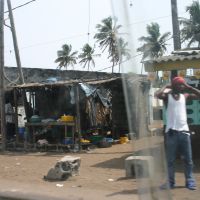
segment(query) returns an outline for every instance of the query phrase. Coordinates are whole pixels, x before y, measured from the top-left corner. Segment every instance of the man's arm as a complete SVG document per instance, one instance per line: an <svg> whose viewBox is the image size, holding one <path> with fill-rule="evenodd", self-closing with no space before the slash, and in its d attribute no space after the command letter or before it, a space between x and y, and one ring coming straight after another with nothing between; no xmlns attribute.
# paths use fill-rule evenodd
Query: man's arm
<svg viewBox="0 0 200 200"><path fill-rule="evenodd" d="M184 84L185 88L191 93L187 94L186 98L187 96L187 99L192 99L190 100L195 99L200 99L200 90L197 89L191 86L186 83Z"/></svg>
<svg viewBox="0 0 200 200"><path fill-rule="evenodd" d="M171 89L171 85L169 84L167 85L166 85L157 91L155 93L155 97L159 98L160 99L164 99L162 100L166 99L168 94ZM169 90L165 92L166 89L170 89Z"/></svg>

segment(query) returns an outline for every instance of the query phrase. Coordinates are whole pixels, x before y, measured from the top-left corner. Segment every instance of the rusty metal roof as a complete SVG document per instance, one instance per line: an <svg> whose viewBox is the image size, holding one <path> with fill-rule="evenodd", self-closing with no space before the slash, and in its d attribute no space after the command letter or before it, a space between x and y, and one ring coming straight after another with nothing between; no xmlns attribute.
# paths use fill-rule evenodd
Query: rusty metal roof
<svg viewBox="0 0 200 200"><path fill-rule="evenodd" d="M191 51L173 51L171 55L167 56L165 56L158 58L150 60L145 61L144 63L158 63L172 61L180 61L187 60L200 59L200 50L193 50Z"/></svg>
<svg viewBox="0 0 200 200"><path fill-rule="evenodd" d="M172 70L176 69L175 70L191 68L200 68L200 50L184 50L180 51L173 51L171 55L166 56L162 56L162 57L150 60L144 61L145 71L149 72L154 71L163 71Z"/></svg>

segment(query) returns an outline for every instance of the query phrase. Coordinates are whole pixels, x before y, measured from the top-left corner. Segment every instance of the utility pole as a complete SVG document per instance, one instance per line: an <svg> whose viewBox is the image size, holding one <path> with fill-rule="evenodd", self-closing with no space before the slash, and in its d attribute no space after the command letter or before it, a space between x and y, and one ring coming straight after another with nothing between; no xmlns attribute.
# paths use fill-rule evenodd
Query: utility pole
<svg viewBox="0 0 200 200"><path fill-rule="evenodd" d="M8 9L9 13L10 22L11 26L11 30L12 34L14 47L16 60L17 66L19 71L20 81L23 85L24 83L24 79L22 71L21 62L19 52L18 46L16 33L14 21L13 15L12 11L11 2L10 0L7 0Z"/></svg>
<svg viewBox="0 0 200 200"><path fill-rule="evenodd" d="M2 150L4 151L6 147L6 128L5 123L6 125L5 118L5 96L4 79L4 72L3 74L4 68L4 0L0 0L0 99L1 121L1 127L2 145Z"/></svg>
<svg viewBox="0 0 200 200"><path fill-rule="evenodd" d="M24 84L24 78L22 70L21 62L20 57L18 45L16 33L14 19L12 10L11 1L9 0L7 0L7 3L9 15L12 35L14 48L15 52L15 56L18 69L19 73L20 81L21 84ZM15 95L15 118L16 136L16 141L18 142L19 135L18 134L18 109L17 102L16 91L14 91ZM26 95L24 91L22 93L23 103L25 110L26 114L27 113L26 100Z"/></svg>
<svg viewBox="0 0 200 200"><path fill-rule="evenodd" d="M171 6L172 20L173 36L174 50L180 50L181 48L180 31L178 17L177 0L171 0ZM176 76L178 75L177 70L172 70L171 74L171 78L175 77Z"/></svg>

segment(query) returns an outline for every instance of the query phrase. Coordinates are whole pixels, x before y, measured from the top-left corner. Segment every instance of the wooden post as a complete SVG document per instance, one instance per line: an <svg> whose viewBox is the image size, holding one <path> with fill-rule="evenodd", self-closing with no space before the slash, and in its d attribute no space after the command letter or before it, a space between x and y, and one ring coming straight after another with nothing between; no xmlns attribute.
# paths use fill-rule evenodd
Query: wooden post
<svg viewBox="0 0 200 200"><path fill-rule="evenodd" d="M81 136L81 131L80 116L80 106L79 102L80 104L79 91L79 84L77 83L75 88L75 92L76 106L76 124L78 133L79 145L79 150L81 150L81 146L80 142Z"/></svg>
<svg viewBox="0 0 200 200"><path fill-rule="evenodd" d="M4 77L3 73L4 67L4 0L0 0L0 101L1 119L1 126L2 144L2 150L4 151L6 148L6 128L5 123L6 125L5 116L5 98L4 81Z"/></svg>
<svg viewBox="0 0 200 200"><path fill-rule="evenodd" d="M13 116L15 116L14 120L15 118L14 123L15 121L15 126L16 140L17 144L19 142L19 138L18 123L18 107L17 96L16 89L14 89L14 103L15 111L15 115Z"/></svg>

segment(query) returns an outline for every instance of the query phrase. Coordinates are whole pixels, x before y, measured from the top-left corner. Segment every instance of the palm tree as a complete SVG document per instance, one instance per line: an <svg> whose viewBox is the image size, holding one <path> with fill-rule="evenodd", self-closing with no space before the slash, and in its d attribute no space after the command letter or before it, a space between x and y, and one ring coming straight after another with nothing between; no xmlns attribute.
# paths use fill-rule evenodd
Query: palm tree
<svg viewBox="0 0 200 200"><path fill-rule="evenodd" d="M115 46L115 50L113 55L110 55L111 59L111 60L114 64L115 65L119 64L119 74L120 72L120 67L124 57L128 60L128 58L129 60L131 56L130 53L130 49L127 48L128 44L128 42L125 42L123 38L119 38L117 41L117 46Z"/></svg>
<svg viewBox="0 0 200 200"><path fill-rule="evenodd" d="M186 46L190 47L192 44L197 42L198 44L198 48L200 48L200 6L199 1L193 1L193 3L189 6L186 7L186 11L189 12L190 18L188 19L184 18L180 18L180 24L181 24L183 28L181 30L181 34L182 42L188 41L188 45Z"/></svg>
<svg viewBox="0 0 200 200"><path fill-rule="evenodd" d="M94 37L99 44L99 45L103 53L107 48L108 50L108 58L112 57L116 54L117 38L117 34L118 30L122 27L121 25L117 25L117 19L115 18L110 17L103 19L101 22L101 24L97 24L96 27L98 32L94 35ZM112 73L115 63L114 59L111 60L113 64L112 67Z"/></svg>
<svg viewBox="0 0 200 200"><path fill-rule="evenodd" d="M162 35L161 35L160 31L160 27L158 23L151 23L149 26L148 24L146 29L148 34L148 36L147 37L143 36L139 38L139 41L141 41L145 43L140 47L137 50L137 51L142 53L143 54L142 59L143 60L146 58L151 58L149 59L156 58L163 55L167 49L166 48L166 41L167 41L170 34L170 32L167 32Z"/></svg>
<svg viewBox="0 0 200 200"><path fill-rule="evenodd" d="M62 50L57 51L57 55L58 57L55 61L55 63L59 63L58 67L60 68L65 67L67 70L67 67L71 65L71 66L75 66L73 65L76 64L77 57L76 56L78 52L76 51L72 52L72 46L67 44L65 44L62 46Z"/></svg>
<svg viewBox="0 0 200 200"><path fill-rule="evenodd" d="M84 45L82 49L82 53L78 56L81 60L80 59L79 63L83 64L83 68L85 68L87 64L88 70L89 72L89 70L91 63L94 68L95 66L94 57L100 56L100 54L94 54L95 51L94 48L92 48L88 43Z"/></svg>

